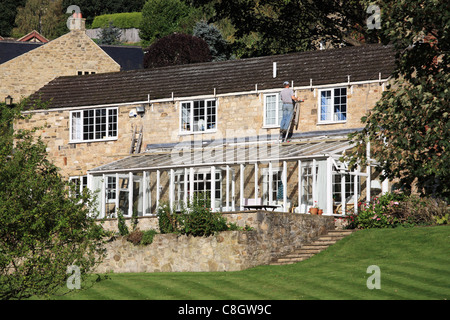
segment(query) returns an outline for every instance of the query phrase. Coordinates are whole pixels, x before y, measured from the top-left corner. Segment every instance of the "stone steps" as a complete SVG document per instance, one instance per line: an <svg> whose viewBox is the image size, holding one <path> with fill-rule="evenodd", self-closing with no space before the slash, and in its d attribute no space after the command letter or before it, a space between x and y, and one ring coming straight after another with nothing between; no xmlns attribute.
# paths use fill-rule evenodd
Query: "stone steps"
<svg viewBox="0 0 450 320"><path fill-rule="evenodd" d="M292 264L298 262L303 261L324 250L338 241L349 235L356 230L332 230L326 234L319 237L319 238L312 242L304 245L300 248L283 256L273 260L269 265L279 265Z"/></svg>

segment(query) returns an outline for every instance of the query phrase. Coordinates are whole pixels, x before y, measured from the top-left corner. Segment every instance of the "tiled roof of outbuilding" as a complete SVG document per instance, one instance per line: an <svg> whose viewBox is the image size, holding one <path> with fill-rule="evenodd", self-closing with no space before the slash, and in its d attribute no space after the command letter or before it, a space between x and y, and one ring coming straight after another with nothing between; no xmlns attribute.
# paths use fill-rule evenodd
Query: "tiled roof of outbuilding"
<svg viewBox="0 0 450 320"><path fill-rule="evenodd" d="M187 97L238 92L249 92L255 90L255 85L260 90L281 88L284 81L293 81L295 87L304 86L309 86L311 80L313 86L331 84L344 83L348 81L349 77L351 82L371 80L386 79L392 74L395 64L395 56L392 47L377 44L354 47L347 47L336 49L323 50L219 62L192 64L160 68L80 76L61 77L54 80L39 90L33 97L40 96L43 101L52 99L51 108L78 107L146 101L150 94L151 100L175 97ZM273 62L277 62L277 75L273 77Z"/></svg>

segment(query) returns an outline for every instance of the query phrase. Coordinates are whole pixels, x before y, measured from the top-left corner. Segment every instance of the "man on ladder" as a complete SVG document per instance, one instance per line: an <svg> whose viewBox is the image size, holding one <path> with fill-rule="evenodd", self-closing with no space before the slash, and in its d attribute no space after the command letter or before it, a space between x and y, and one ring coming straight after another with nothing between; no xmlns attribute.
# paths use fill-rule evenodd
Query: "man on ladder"
<svg viewBox="0 0 450 320"><path fill-rule="evenodd" d="M296 97L293 91L290 87L290 85L288 81L283 82L284 88L281 92L282 108L282 120L280 126L280 141L285 142L288 137L289 133L290 126L293 119L294 107L294 101L297 102L303 101Z"/></svg>

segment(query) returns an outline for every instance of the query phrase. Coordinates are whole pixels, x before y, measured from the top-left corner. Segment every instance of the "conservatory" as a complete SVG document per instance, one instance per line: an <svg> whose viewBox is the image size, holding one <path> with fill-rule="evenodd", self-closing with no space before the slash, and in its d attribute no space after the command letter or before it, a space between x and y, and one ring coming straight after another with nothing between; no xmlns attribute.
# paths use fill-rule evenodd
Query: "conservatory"
<svg viewBox="0 0 450 320"><path fill-rule="evenodd" d="M360 201L370 200L372 188L377 192L386 192L387 185L378 181L372 172L370 166L350 171L346 163L340 161L343 154L353 147L347 139L331 138L279 144L270 141L257 143L204 145L198 148L187 145L154 151L150 150L137 155L131 155L121 160L88 171L88 187L98 193L98 210L102 218L117 217L119 209L125 217L136 216L153 216L161 204L167 204L174 210L179 210L196 195L207 196L212 210L226 212L256 209L298 213L308 213L311 207L319 207L325 215L343 215Z"/></svg>

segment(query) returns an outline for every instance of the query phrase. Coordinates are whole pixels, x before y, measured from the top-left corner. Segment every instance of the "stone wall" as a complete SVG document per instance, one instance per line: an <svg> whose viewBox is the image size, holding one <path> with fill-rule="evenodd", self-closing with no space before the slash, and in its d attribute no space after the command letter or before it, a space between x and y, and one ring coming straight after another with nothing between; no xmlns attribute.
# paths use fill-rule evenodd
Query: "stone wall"
<svg viewBox="0 0 450 320"><path fill-rule="evenodd" d="M118 107L118 139L111 141L101 141L77 143L70 143L70 110L49 110L33 112L31 120L24 120L15 124L17 129L29 128L35 126L41 126L45 128L36 132L48 146L49 157L62 171L64 177L85 175L88 170L128 156L131 138L135 127L139 130L143 127L143 139L142 148L149 144L179 143L188 141L215 140L215 139L249 137L272 135L278 138L279 128L268 128L263 126L264 104L264 94L254 94L218 97L217 121L218 125L216 132L192 134L180 134L180 102L171 103L155 103L151 107L147 106L143 116L130 117L130 112L136 111L136 106L126 105ZM374 106L376 101L380 98L382 89L378 84L354 85L353 91L348 90L347 121L343 123L327 124L318 124L318 96L309 90L298 91L297 95L305 100L301 107L299 128L295 132L316 132L332 130L358 128L362 126L360 119L370 109Z"/></svg>
<svg viewBox="0 0 450 320"><path fill-rule="evenodd" d="M137 43L141 41L141 39L139 35L140 30L135 28L131 28L127 29L119 29L121 32L120 36L119 41L125 43ZM102 30L101 28L98 28L94 29L88 29L86 30L86 34L92 39L100 39Z"/></svg>
<svg viewBox="0 0 450 320"><path fill-rule="evenodd" d="M198 272L221 271L236 271L267 264L273 259L301 246L334 228L334 216L317 216L259 211L249 211L225 215L230 222L234 222L241 226L248 225L254 227L253 231L230 231L222 232L210 237L198 237L170 234L156 234L152 244L145 246L136 246L124 239L120 238L107 244L107 256L95 272L103 273L112 271L117 273L132 272Z"/></svg>

